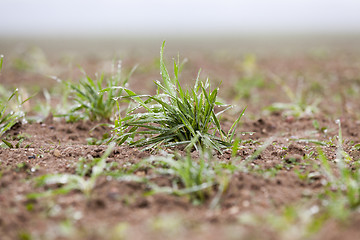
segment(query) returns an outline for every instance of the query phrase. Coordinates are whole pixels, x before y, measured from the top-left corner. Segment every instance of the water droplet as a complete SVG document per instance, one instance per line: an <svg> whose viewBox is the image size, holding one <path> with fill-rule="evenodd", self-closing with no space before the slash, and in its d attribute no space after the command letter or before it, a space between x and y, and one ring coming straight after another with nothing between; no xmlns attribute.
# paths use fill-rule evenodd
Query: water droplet
<svg viewBox="0 0 360 240"><path fill-rule="evenodd" d="M244 201L242 202L244 203L242 203L244 207L249 207L250 206L250 202L246 200Z"/></svg>
<svg viewBox="0 0 360 240"><path fill-rule="evenodd" d="M129 87L129 83L127 83L126 82L125 87Z"/></svg>
<svg viewBox="0 0 360 240"><path fill-rule="evenodd" d="M336 124L340 124L341 123L340 119L336 119L335 122Z"/></svg>
<svg viewBox="0 0 360 240"><path fill-rule="evenodd" d="M242 136L245 136L247 134L243 133L242 132Z"/></svg>
<svg viewBox="0 0 360 240"><path fill-rule="evenodd" d="M326 181L328 180L322 179L321 178L320 182L323 186L327 185L328 182Z"/></svg>
<svg viewBox="0 0 360 240"><path fill-rule="evenodd" d="M51 216L55 216L58 215L61 211L62 210L61 206L57 205L53 206L49 211L49 215Z"/></svg>
<svg viewBox="0 0 360 240"><path fill-rule="evenodd" d="M52 79L58 82L59 84L61 82L61 78L60 80L57 76L51 76L51 80Z"/></svg>
<svg viewBox="0 0 360 240"><path fill-rule="evenodd" d="M4 54L3 56L1 53L0 58L4 58Z"/></svg>
<svg viewBox="0 0 360 240"><path fill-rule="evenodd" d="M76 211L73 216L74 220L80 220L83 216L83 215L80 211Z"/></svg>
<svg viewBox="0 0 360 240"><path fill-rule="evenodd" d="M33 172L37 171L36 170L33 166L30 171Z"/></svg>
<svg viewBox="0 0 360 240"><path fill-rule="evenodd" d="M250 136L254 135L254 132L250 132L250 134L249 132Z"/></svg>

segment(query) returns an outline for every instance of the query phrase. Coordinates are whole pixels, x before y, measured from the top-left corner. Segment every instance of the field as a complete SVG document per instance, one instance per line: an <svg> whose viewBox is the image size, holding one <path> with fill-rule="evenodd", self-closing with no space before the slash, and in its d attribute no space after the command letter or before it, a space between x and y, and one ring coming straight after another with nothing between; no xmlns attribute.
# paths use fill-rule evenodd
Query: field
<svg viewBox="0 0 360 240"><path fill-rule="evenodd" d="M161 41L144 46L135 41L114 51L109 47L102 51L88 46L72 44L79 51L53 45L39 44L18 45L4 42L0 46L1 61L0 84L0 239L294 239L360 239L360 77L360 57L358 39L328 44L324 47L309 45L290 47L279 42L276 49L270 43L262 48L250 44L243 46L239 43L217 45L208 43L191 45L168 40L160 53Z"/></svg>

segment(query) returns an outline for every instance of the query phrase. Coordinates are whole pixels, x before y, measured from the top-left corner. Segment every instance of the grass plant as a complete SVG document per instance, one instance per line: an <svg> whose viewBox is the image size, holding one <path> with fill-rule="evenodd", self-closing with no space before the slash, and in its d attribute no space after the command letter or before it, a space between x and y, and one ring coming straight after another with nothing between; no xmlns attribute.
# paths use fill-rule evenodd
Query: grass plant
<svg viewBox="0 0 360 240"><path fill-rule="evenodd" d="M54 114L54 110L52 106L51 107L52 95L47 89L43 89L42 92L42 94L44 98L45 99L41 101L37 101L37 104L33 107L33 111L34 111L38 114L30 119L31 121L40 122L44 121L50 114Z"/></svg>
<svg viewBox="0 0 360 240"><path fill-rule="evenodd" d="M93 159L91 166L91 172L88 166L77 166L77 174L49 174L41 176L36 179L37 186L48 186L60 184L61 186L60 188L52 189L41 193L37 193L29 194L28 198L32 199L35 198L51 196L62 194L66 194L74 190L78 190L85 194L86 198L90 198L93 190L96 184L98 177L102 175L105 169L106 165L106 159L111 153L114 147L114 144L111 144L100 158ZM83 164L83 161L80 161L80 164ZM89 177L85 176L89 173Z"/></svg>
<svg viewBox="0 0 360 240"><path fill-rule="evenodd" d="M318 206L309 202L309 204L297 206L298 205L293 205L285 206L281 211L273 212L272 211L264 212L260 215L251 213L243 213L238 216L238 221L249 226L258 227L264 228L272 232L276 233L278 239L295 239L297 240L310 239L320 230L324 223L326 219L319 212L320 210Z"/></svg>
<svg viewBox="0 0 360 240"><path fill-rule="evenodd" d="M160 146L169 147L183 145L186 149L199 148L212 148L221 151L221 149L230 147L235 134L236 128L240 120L244 113L244 109L226 134L221 127L219 120L219 114L232 107L217 102L217 96L219 89L210 90L210 84L208 80L204 82L199 79L199 71L194 87L189 90L184 90L181 86L179 80L179 75L182 67L179 62L174 60L174 77L170 78L163 56L165 41L162 45L160 53L160 71L163 82L155 81L158 90L156 95L139 95L128 89L124 89L128 95L122 98L130 98L136 103L136 107L131 107L124 118L119 117L115 122L116 141L121 144L127 141L134 147L142 147L146 146L145 149L153 149ZM220 105L227 107L222 111L215 113L215 107ZM140 135L140 139L134 138Z"/></svg>
<svg viewBox="0 0 360 240"><path fill-rule="evenodd" d="M234 87L236 92L235 93L237 99L244 99L249 100L255 98L253 97L259 98L258 94L253 90L264 88L265 84L264 76L259 72L256 56L252 54L249 54L244 57L244 60L240 63L238 67L241 73L242 73L242 77L237 80Z"/></svg>
<svg viewBox="0 0 360 240"><path fill-rule="evenodd" d="M23 97L19 93L19 89L15 89L11 94L10 92L10 96L4 100L0 98L0 137L7 131L11 129L12 126L19 122L27 122L25 117L25 113L22 108L22 105L30 99L32 97L26 98L28 99L23 100ZM1 89L1 84L0 87Z"/></svg>
<svg viewBox="0 0 360 240"><path fill-rule="evenodd" d="M9 101L15 96L15 92L8 97L9 98L3 97L6 96L7 91L0 84L0 91L1 95L0 102L0 137L8 130L17 122L18 116L16 113L12 112L8 112L6 111L8 106ZM3 64L3 60L4 56L0 54L0 74L2 69Z"/></svg>
<svg viewBox="0 0 360 240"><path fill-rule="evenodd" d="M266 108L267 111L274 112L281 112L285 116L291 116L299 118L300 117L312 116L319 112L318 104L320 103L320 99L316 99L312 101L310 96L300 85L295 93L280 77L274 74L271 74L272 79L280 86L289 99L290 103L277 102L272 104Z"/></svg>
<svg viewBox="0 0 360 240"><path fill-rule="evenodd" d="M166 176L172 179L172 186L159 186L150 180L147 184L153 190L149 193L163 193L172 194L178 196L187 196L192 203L196 205L203 203L211 197L209 208L217 208L223 194L226 190L228 186L231 172L224 168L219 161L214 161L209 151L206 153L201 153L199 158L194 160L189 153L185 156L169 154L162 156L153 156L144 160L144 164L154 170L155 175Z"/></svg>
<svg viewBox="0 0 360 240"><path fill-rule="evenodd" d="M174 177L174 179L172 187L160 187L154 186L152 187L155 192L164 192L172 194L181 196L185 195L189 196L191 200L195 203L199 203L203 202L206 198L206 196L210 193L209 189L216 184L216 174L214 170L209 163L208 164L202 156L197 162L188 154L187 156L183 158L179 156L173 157L175 156L168 155L164 157L152 157L147 160L155 166L156 173L163 175L170 175Z"/></svg>
<svg viewBox="0 0 360 240"><path fill-rule="evenodd" d="M0 55L0 72L1 72L3 64L4 55Z"/></svg>
<svg viewBox="0 0 360 240"><path fill-rule="evenodd" d="M117 100L122 94L124 88L118 88L118 86L126 86L131 74L135 69L135 67L126 78L123 78L121 72L121 65L119 61L117 70L115 74L107 78L103 73L94 80L83 71L85 77L78 82L80 83L74 83L70 81L64 83L72 90L70 96L76 104L71 108L67 114L59 115L66 117L68 121L73 122L82 119L87 119L91 121L110 121L115 114L117 104Z"/></svg>
<svg viewBox="0 0 360 240"><path fill-rule="evenodd" d="M15 95L15 91L7 100L6 102L0 102L0 137L13 126L18 122L18 119L22 116L20 115L22 114L11 111L9 112L7 111L8 103Z"/></svg>
<svg viewBox="0 0 360 240"><path fill-rule="evenodd" d="M337 120L339 128L337 151L335 161L336 167L334 168L330 165L330 161L326 156L322 149L318 148L319 159L321 162L321 169L325 176L326 176L327 182L323 196L326 207L329 215L340 219L345 220L351 212L355 211L360 209L360 165L350 157L343 149L343 140L340 120Z"/></svg>

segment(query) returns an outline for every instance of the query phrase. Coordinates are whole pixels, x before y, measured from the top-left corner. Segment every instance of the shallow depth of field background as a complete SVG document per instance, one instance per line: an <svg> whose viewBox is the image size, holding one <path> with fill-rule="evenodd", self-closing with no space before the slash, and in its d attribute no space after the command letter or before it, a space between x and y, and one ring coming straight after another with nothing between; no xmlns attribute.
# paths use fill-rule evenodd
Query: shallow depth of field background
<svg viewBox="0 0 360 240"><path fill-rule="evenodd" d="M360 31L360 16L357 11L360 7L360 2L355 0L273 0L269 1L263 0L240 0L208 1L204 0L192 1L188 0L180 1L171 1L159 0L151 1L141 0L127 1L105 0L101 1L71 0L56 1L36 0L29 1L25 0L1 0L0 24L1 36L51 36L72 35L76 36L87 35L121 36L126 35L148 35L166 38L170 36L179 35L183 36L204 34L215 35L219 33L230 35L258 33L276 34L281 33L352 33Z"/></svg>
<svg viewBox="0 0 360 240"><path fill-rule="evenodd" d="M9 42L21 44L30 39L42 40L47 39L55 40L80 38L89 42L99 39L117 39L129 43L134 43L125 39L136 39L141 42L148 42L155 39L153 47L158 48L159 43L163 40L175 39L183 42L187 39L197 39L199 47L213 41L219 44L225 43L225 39L244 39L243 44L249 43L268 44L274 42L281 46L285 45L280 41L301 42L306 42L302 36L313 36L311 41L316 48L339 40L341 44L347 45L347 40L357 38L360 32L360 15L358 11L360 7L360 2L356 0L261 0L233 0L215 1L197 0L171 1L159 0L151 1L141 0L127 1L105 0L101 1L71 0L56 1L36 0L1 0L0 16L0 49L1 53L7 53L9 45L4 44ZM132 44L131 48L140 48L139 44ZM115 45L123 47L118 40ZM196 45L196 41L187 41ZM109 46L109 41L102 44ZM85 45L79 44L78 48ZM347 37L345 41L343 36Z"/></svg>

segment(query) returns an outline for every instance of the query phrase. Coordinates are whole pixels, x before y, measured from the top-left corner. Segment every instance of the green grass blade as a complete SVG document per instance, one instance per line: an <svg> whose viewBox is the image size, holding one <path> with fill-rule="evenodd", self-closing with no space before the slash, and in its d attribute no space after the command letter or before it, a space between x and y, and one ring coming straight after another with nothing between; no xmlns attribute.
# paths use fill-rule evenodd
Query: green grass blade
<svg viewBox="0 0 360 240"><path fill-rule="evenodd" d="M4 56L2 55L0 55L0 72L2 69Z"/></svg>
<svg viewBox="0 0 360 240"><path fill-rule="evenodd" d="M232 141L233 138L235 134L236 129L238 124L245 112L246 108L244 108L243 111L242 111L237 119L233 124L228 133L227 137L227 141L230 141L228 142Z"/></svg>
<svg viewBox="0 0 360 240"><path fill-rule="evenodd" d="M164 84L168 91L174 95L173 82L172 84L171 79L170 77L164 61L163 56L164 49L165 45L165 41L164 41L161 48L160 55L160 70L164 83Z"/></svg>

